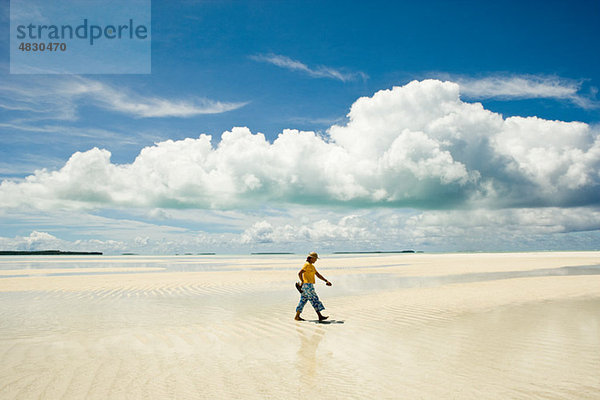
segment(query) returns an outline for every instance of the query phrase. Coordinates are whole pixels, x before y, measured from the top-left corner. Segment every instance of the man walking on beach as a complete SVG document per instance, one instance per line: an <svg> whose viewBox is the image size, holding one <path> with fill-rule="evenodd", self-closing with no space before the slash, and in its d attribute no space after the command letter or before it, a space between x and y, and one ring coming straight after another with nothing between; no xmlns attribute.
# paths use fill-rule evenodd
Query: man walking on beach
<svg viewBox="0 0 600 400"><path fill-rule="evenodd" d="M301 298L296 310L295 320L299 321L303 321L300 315L307 301L310 301L317 314L320 321L326 320L329 316L323 316L321 313L325 308L319 299L314 288L315 280L315 276L324 281L325 281L327 286L333 285L317 271L314 265L318 258L318 255L315 251L309 254L303 267L299 272L298 275L302 284L300 288L297 284L297 288L301 291Z"/></svg>

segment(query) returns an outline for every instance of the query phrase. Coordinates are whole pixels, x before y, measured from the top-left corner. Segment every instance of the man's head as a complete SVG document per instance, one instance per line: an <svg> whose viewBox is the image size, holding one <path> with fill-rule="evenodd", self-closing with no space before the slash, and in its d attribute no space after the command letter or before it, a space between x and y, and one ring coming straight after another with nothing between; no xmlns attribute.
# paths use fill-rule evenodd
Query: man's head
<svg viewBox="0 0 600 400"><path fill-rule="evenodd" d="M307 260L312 263L316 262L318 258L319 258L317 253L316 252L312 252L308 255Z"/></svg>

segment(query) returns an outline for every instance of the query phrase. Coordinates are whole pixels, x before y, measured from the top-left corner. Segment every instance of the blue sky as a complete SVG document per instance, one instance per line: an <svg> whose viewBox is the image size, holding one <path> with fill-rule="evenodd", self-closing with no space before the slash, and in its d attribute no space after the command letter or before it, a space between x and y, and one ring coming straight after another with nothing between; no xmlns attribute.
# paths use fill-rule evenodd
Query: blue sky
<svg viewBox="0 0 600 400"><path fill-rule="evenodd" d="M285 251L387 250L413 248L429 251L598 249L600 223L600 168L598 47L600 4L592 1L406 2L152 1L152 74L17 75L9 73L9 1L2 0L0 112L0 248L57 248L139 253Z"/></svg>

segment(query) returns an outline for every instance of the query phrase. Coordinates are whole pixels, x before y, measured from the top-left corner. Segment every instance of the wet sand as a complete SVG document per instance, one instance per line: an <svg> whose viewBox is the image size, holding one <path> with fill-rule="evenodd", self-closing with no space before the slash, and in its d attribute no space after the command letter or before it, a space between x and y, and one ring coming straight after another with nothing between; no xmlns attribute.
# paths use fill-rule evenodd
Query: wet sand
<svg viewBox="0 0 600 400"><path fill-rule="evenodd" d="M337 398L486 399L593 399L600 390L600 252L563 253L479 254L422 254L326 256L316 264L320 272L335 284L330 288L319 282L316 287L331 320L320 325L309 303L303 313L308 322L292 321L299 295L293 287L303 256L220 257L216 256L148 257L0 257L0 399L205 399L225 398L264 399Z"/></svg>

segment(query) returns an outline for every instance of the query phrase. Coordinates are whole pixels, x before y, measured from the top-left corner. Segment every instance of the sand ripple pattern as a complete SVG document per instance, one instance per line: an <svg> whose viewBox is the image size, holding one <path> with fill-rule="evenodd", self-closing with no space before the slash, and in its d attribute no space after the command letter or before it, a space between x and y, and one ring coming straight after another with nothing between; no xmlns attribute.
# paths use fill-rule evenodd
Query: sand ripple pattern
<svg viewBox="0 0 600 400"><path fill-rule="evenodd" d="M34 290L0 291L0 399L303 399L308 397L323 399L595 399L600 391L600 296L592 289L600 284L598 275L515 278L500 281L455 283L423 288L387 285L385 291L377 291L368 286L382 281L349 271L331 275L335 287L316 286L333 323L297 322L292 320L298 297L293 285L295 271L275 270L246 275L190 272L91 277L46 279L47 290L39 289L36 276L29 281ZM315 318L309 305L303 314L308 320Z"/></svg>

